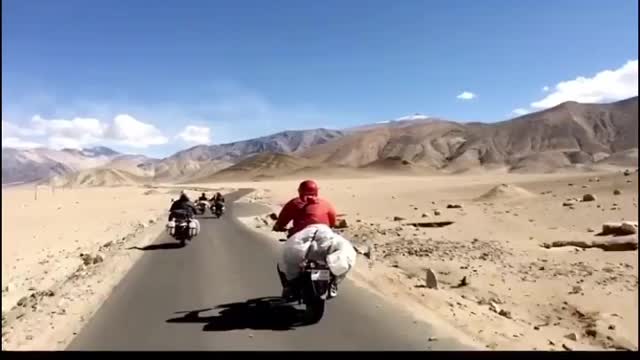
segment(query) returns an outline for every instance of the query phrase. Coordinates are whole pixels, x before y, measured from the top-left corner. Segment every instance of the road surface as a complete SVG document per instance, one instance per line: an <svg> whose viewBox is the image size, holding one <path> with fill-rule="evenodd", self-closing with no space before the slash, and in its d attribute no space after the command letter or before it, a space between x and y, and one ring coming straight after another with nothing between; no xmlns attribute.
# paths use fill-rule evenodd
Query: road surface
<svg viewBox="0 0 640 360"><path fill-rule="evenodd" d="M183 248L174 240L164 233L153 244L142 249L130 250L146 252L115 289L112 294L69 346L67 350L410 350L467 349L456 341L445 339L429 342L433 332L429 324L416 321L401 308L346 280L341 284L339 296L328 302L324 318L317 324L305 326L298 324L295 309L279 302L281 288L275 269L278 248L269 243L273 241L245 227L234 217L257 215L263 210L252 204L230 204L234 200L251 191L241 190L227 196L229 202L226 214L220 220L206 216L200 217L201 234Z"/></svg>

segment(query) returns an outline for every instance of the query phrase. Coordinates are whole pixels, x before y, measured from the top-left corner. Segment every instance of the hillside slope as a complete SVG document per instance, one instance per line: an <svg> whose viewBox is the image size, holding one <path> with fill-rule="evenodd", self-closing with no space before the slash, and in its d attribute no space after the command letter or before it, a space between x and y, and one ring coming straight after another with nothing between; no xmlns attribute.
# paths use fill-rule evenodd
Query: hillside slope
<svg viewBox="0 0 640 360"><path fill-rule="evenodd" d="M320 129L312 130L286 131L263 137L226 144L209 146L201 145L177 153L161 161L156 165L155 178L159 180L182 180L203 178L226 168L248 157L263 153L277 153L298 154L316 145L326 143L343 135L340 131Z"/></svg>
<svg viewBox="0 0 640 360"><path fill-rule="evenodd" d="M610 104L581 104L573 102L565 103L553 108L514 119L493 124L473 123L466 124L434 119L401 126L395 125L352 132L334 141L310 148L300 155L315 161L332 164L359 167L389 158L396 158L441 169L456 171L484 166L507 165L511 170L545 172L564 167L601 161L614 154L631 150L638 147L638 97Z"/></svg>

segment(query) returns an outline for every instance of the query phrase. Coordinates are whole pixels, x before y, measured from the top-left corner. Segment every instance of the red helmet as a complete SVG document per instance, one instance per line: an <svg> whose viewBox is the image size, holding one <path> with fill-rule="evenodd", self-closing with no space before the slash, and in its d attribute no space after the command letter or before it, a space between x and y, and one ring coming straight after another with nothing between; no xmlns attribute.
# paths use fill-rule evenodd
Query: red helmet
<svg viewBox="0 0 640 360"><path fill-rule="evenodd" d="M319 188L316 182L312 180L306 180L301 183L300 184L298 190L300 196L317 196Z"/></svg>

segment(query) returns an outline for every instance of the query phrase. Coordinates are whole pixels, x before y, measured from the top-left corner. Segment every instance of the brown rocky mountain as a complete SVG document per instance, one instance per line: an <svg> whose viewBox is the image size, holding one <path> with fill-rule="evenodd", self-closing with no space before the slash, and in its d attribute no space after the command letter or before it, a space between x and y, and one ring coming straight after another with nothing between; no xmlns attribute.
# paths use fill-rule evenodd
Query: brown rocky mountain
<svg viewBox="0 0 640 360"><path fill-rule="evenodd" d="M103 183L104 181L93 182L85 178L94 172L84 170L101 169L94 174L114 174L101 170L110 169L122 171L130 178L161 182L179 182L197 178L204 178L230 166L250 156L267 152L296 154L305 150L312 146L330 141L342 135L340 131L321 129L286 131L264 137L226 144L207 146L197 146L180 152L161 160L153 159L138 155L122 155L104 147L82 150L55 150L43 148L23 150L19 149L3 148L3 184L39 181L48 181L49 178L56 177L56 182L66 182L62 178L69 174L69 183L76 183L73 173L84 172L82 184ZM105 179L120 179L120 176L110 176Z"/></svg>
<svg viewBox="0 0 640 360"><path fill-rule="evenodd" d="M329 143L313 147L301 155L314 161L357 167L365 166L389 158L399 159L439 169L457 171L477 167L503 165L512 170L542 172L551 171L560 167L597 162L606 162L608 156L638 148L638 97L609 104L582 104L574 102L565 103L550 109L497 123L459 123L442 120L421 121L411 125L382 127L378 126L370 130L356 131ZM637 157L629 156L622 157L625 161L620 162L621 156L615 156L616 163L631 166L637 166Z"/></svg>
<svg viewBox="0 0 640 360"><path fill-rule="evenodd" d="M24 149L2 148L2 184L15 183L21 183L37 181L49 178L49 177L69 174L86 169L102 166L121 155L118 153L106 147L96 147L81 150L71 149L55 150L46 148Z"/></svg>
<svg viewBox="0 0 640 360"><path fill-rule="evenodd" d="M297 131L287 131L264 137L222 145L198 146L179 152L160 161L139 156L123 155L100 148L88 151L69 151L57 152L45 149L23 150L3 149L3 183L38 180L44 177L66 175L70 173L85 170L92 165L97 168L102 179L94 181L89 178L92 172L84 171L81 179L77 178L70 182L86 184L107 183L114 178L119 183L143 181L170 182L198 182L237 178L252 179L280 177L295 174L320 174L324 170L334 173L355 174L351 169L366 172L394 172L410 174L426 174L438 171L454 172L498 168L514 172L550 172L558 169L607 164L618 166L638 167L638 96L609 104L586 104L567 102L552 108L498 123L461 123L418 115L391 121L339 131L322 129ZM117 170L116 174L103 169Z"/></svg>
<svg viewBox="0 0 640 360"><path fill-rule="evenodd" d="M184 181L205 178L242 160L257 154L268 153L298 154L316 145L326 143L343 135L341 131L322 129L314 129L312 130L286 131L263 137L221 145L203 146L197 146L177 153L160 161L155 167L155 179L159 181Z"/></svg>

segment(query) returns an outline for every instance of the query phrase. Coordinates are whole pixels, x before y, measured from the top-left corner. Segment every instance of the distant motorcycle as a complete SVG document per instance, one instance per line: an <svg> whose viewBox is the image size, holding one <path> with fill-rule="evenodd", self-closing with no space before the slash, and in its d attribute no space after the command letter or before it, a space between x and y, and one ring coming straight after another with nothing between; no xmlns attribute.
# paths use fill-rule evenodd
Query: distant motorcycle
<svg viewBox="0 0 640 360"><path fill-rule="evenodd" d="M196 203L196 214L198 215L202 215L205 213L208 203L204 201L201 200Z"/></svg>
<svg viewBox="0 0 640 360"><path fill-rule="evenodd" d="M225 210L225 204L220 202L215 204L214 205L212 208L212 214L217 217L215 218L220 218L223 214Z"/></svg>

